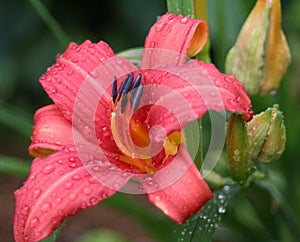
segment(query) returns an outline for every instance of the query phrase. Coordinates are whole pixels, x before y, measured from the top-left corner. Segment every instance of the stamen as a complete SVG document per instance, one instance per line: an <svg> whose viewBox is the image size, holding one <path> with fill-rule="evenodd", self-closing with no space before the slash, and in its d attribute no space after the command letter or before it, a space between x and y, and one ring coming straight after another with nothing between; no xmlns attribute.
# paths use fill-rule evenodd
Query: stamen
<svg viewBox="0 0 300 242"><path fill-rule="evenodd" d="M124 113L128 100L128 96L127 95L123 95L125 96L122 96L121 103L121 113Z"/></svg>
<svg viewBox="0 0 300 242"><path fill-rule="evenodd" d="M117 88L117 79L115 75L114 78L114 79L112 87L112 99L115 104L118 95Z"/></svg>
<svg viewBox="0 0 300 242"><path fill-rule="evenodd" d="M132 72L130 75L129 73L121 85L119 92L122 95L127 94L130 90L134 76L134 75Z"/></svg>
<svg viewBox="0 0 300 242"><path fill-rule="evenodd" d="M131 94L130 103L133 108L134 113L135 112L139 106L141 98L143 93L144 85L141 83L137 88L133 89L132 88Z"/></svg>
<svg viewBox="0 0 300 242"><path fill-rule="evenodd" d="M135 80L134 80L132 88L133 89L137 88L140 84L141 82L142 75L143 74L139 73Z"/></svg>
<svg viewBox="0 0 300 242"><path fill-rule="evenodd" d="M121 113L124 113L128 102L128 97L127 95L130 91L130 104L134 111L136 111L139 106L144 87L144 86L141 82L142 78L142 74L140 72L134 80L134 73L129 73L126 77L122 82L120 86L119 90L117 90L117 79L115 76L113 81L112 90L112 99L114 104L115 104L121 100Z"/></svg>

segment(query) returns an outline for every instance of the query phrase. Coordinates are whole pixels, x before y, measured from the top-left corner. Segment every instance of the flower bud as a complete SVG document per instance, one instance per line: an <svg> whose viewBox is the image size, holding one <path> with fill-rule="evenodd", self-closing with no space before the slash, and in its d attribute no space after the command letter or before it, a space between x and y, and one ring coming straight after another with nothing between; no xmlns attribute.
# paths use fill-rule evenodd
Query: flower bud
<svg viewBox="0 0 300 242"><path fill-rule="evenodd" d="M251 159L256 160L260 162L267 163L279 158L285 148L286 138L286 132L284 124L283 115L279 109L278 105L274 105L274 106L259 114L254 116L252 120L249 122L247 127L248 131L250 147L250 151Z"/></svg>
<svg viewBox="0 0 300 242"><path fill-rule="evenodd" d="M241 81L250 95L259 94L266 94L276 90L277 89L290 61L290 51L284 34L281 28L281 7L280 0L257 0L256 4L248 17L241 30L234 46L228 53L226 61L226 72L235 75L237 79Z"/></svg>
<svg viewBox="0 0 300 242"><path fill-rule="evenodd" d="M241 114L233 113L230 117L228 123L226 142L226 152L228 160L229 169L231 174L231 177L235 180L241 182L245 181L250 174L250 168L249 170L250 164L249 145L248 134L246 124Z"/></svg>

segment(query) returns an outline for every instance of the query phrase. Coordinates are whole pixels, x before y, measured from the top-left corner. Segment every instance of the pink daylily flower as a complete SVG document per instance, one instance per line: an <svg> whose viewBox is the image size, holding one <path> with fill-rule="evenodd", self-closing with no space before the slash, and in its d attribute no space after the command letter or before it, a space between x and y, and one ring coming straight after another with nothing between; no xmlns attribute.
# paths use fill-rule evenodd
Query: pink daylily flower
<svg viewBox="0 0 300 242"><path fill-rule="evenodd" d="M242 112L247 120L252 118L251 103L243 86L234 77L220 73L214 65L187 59L199 53L207 40L208 34L207 24L203 21L167 13L160 18L150 30L145 43L142 59L139 68L127 60L117 56L105 42L93 43L86 41L80 45L71 43L67 49L39 80L54 104L39 108L34 117L32 143L29 148L30 154L36 157L33 161L29 176L23 187L15 192L16 204L14 223L14 235L16 241L38 241L48 236L68 217L87 207L94 205L130 184L128 190L147 194L149 200L173 220L180 224L199 210L213 195L186 149L182 129L191 121L198 119L209 109L219 111L225 108L231 112Z"/></svg>

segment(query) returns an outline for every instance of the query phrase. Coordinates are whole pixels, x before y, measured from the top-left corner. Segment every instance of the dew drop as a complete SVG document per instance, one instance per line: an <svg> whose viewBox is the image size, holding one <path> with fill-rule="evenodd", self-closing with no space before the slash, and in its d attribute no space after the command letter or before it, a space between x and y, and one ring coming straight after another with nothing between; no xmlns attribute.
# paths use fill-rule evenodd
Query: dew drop
<svg viewBox="0 0 300 242"><path fill-rule="evenodd" d="M219 207L218 211L220 214L224 214L226 211L227 210L223 207Z"/></svg>
<svg viewBox="0 0 300 242"><path fill-rule="evenodd" d="M238 155L233 155L233 157L232 157L234 161L238 162L239 160L240 162L240 156Z"/></svg>
<svg viewBox="0 0 300 242"><path fill-rule="evenodd" d="M81 176L77 174L73 176L72 175L72 179L75 181L77 181L81 180Z"/></svg>
<svg viewBox="0 0 300 242"><path fill-rule="evenodd" d="M110 136L109 128L107 126L103 126L101 129L102 135L106 137Z"/></svg>
<svg viewBox="0 0 300 242"><path fill-rule="evenodd" d="M70 163L67 165L71 168L76 168L77 166L77 164L73 162L71 163Z"/></svg>
<svg viewBox="0 0 300 242"><path fill-rule="evenodd" d="M22 210L21 213L26 216L27 215L29 214L30 208L29 206L25 205Z"/></svg>
<svg viewBox="0 0 300 242"><path fill-rule="evenodd" d="M33 228L38 226L39 222L39 218L37 217L33 217L30 221L30 226Z"/></svg>
<svg viewBox="0 0 300 242"><path fill-rule="evenodd" d="M72 193L70 194L69 195L69 199L71 200L75 200L77 196L76 194Z"/></svg>
<svg viewBox="0 0 300 242"><path fill-rule="evenodd" d="M88 180L90 184L98 184L98 181L94 178L92 177Z"/></svg>
<svg viewBox="0 0 300 242"><path fill-rule="evenodd" d="M71 76L73 73L72 69L71 71L70 69L67 73L68 76Z"/></svg>
<svg viewBox="0 0 300 242"><path fill-rule="evenodd" d="M33 233L33 237L36 239L40 238L42 236L42 232L40 231L34 231Z"/></svg>
<svg viewBox="0 0 300 242"><path fill-rule="evenodd" d="M39 188L37 188L33 193L33 197L36 198L37 198L41 195L41 191L43 191Z"/></svg>
<svg viewBox="0 0 300 242"><path fill-rule="evenodd" d="M85 187L84 189L83 187L83 192L88 195L88 193L89 195L92 191L90 187Z"/></svg>
<svg viewBox="0 0 300 242"><path fill-rule="evenodd" d="M161 32L166 25L166 23L164 22L160 22L162 23L158 23L155 25L155 29L157 32Z"/></svg>
<svg viewBox="0 0 300 242"><path fill-rule="evenodd" d="M120 189L120 184L118 183L116 183L113 185L114 189Z"/></svg>
<svg viewBox="0 0 300 242"><path fill-rule="evenodd" d="M188 22L188 18L186 17L185 17L181 19L180 22L180 23L185 24Z"/></svg>
<svg viewBox="0 0 300 242"><path fill-rule="evenodd" d="M150 47L153 48L156 46L156 42L154 41L153 40L150 44Z"/></svg>
<svg viewBox="0 0 300 242"><path fill-rule="evenodd" d="M42 170L43 173L47 175L47 174L51 174L55 169L55 167L51 165L46 165Z"/></svg>
<svg viewBox="0 0 300 242"><path fill-rule="evenodd" d="M56 88L52 88L50 91L51 94L53 94L57 93L57 89Z"/></svg>
<svg viewBox="0 0 300 242"><path fill-rule="evenodd" d="M239 155L240 153L241 152L237 149L235 149L234 152L235 155Z"/></svg>
<svg viewBox="0 0 300 242"><path fill-rule="evenodd" d="M69 189L73 188L73 183L71 182L67 182L64 184L64 188L68 190L71 190Z"/></svg>
<svg viewBox="0 0 300 242"><path fill-rule="evenodd" d="M51 203L47 202L48 203L44 203L41 207L41 211L44 212L49 212L50 211L52 207Z"/></svg>
<svg viewBox="0 0 300 242"><path fill-rule="evenodd" d="M230 186L226 185L225 185L223 189L224 189L225 192L229 192L230 190Z"/></svg>
<svg viewBox="0 0 300 242"><path fill-rule="evenodd" d="M87 207L87 206L86 202L82 201L84 202L81 202L81 209L86 209Z"/></svg>
<svg viewBox="0 0 300 242"><path fill-rule="evenodd" d="M98 199L95 197L91 197L89 200L90 204L92 205L96 205L98 203Z"/></svg>

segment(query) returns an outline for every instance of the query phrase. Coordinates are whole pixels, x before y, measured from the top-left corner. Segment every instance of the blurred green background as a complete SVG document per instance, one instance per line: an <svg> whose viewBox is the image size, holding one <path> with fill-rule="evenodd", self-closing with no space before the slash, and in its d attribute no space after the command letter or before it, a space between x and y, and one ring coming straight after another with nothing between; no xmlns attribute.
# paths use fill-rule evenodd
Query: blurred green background
<svg viewBox="0 0 300 242"><path fill-rule="evenodd" d="M32 118L36 109L51 102L38 82L38 78L55 62L55 55L66 48L56 39L32 6L31 1L15 0L6 1L2 0L0 6L0 144L0 241L12 241L12 225L14 204L13 191L22 185L24 174L32 159L26 152L30 141ZM300 169L299 146L300 124L300 21L300 0L283 0L282 4L283 10L283 28L290 46L292 57L292 62L277 93L262 97L253 97L253 108L257 113L278 102L285 116L285 122L287 129L287 147L282 157L268 166L269 176L282 196L275 200L273 195L254 184L236 195L231 202L222 222L222 226L215 234L213 241L297 241L296 236L300 221ZM117 52L121 50L142 45L149 29L158 16L166 12L166 2L159 0L150 0L72 1L44 0L43 3L62 27L70 41L80 43L87 39L94 41L105 40ZM110 229L123 235L130 241L172 241L171 237L176 226L146 201L144 197L121 194L98 206L91 208L68 220L67 224L56 241L72 241L89 231L96 228ZM209 20L213 61L223 72L226 53L233 44L243 22L256 1L252 0L209 0ZM28 166L16 164L15 170L8 169L5 164L17 161L10 156L28 160ZM117 237L114 241L127 241ZM111 232L104 231L109 237Z"/></svg>

